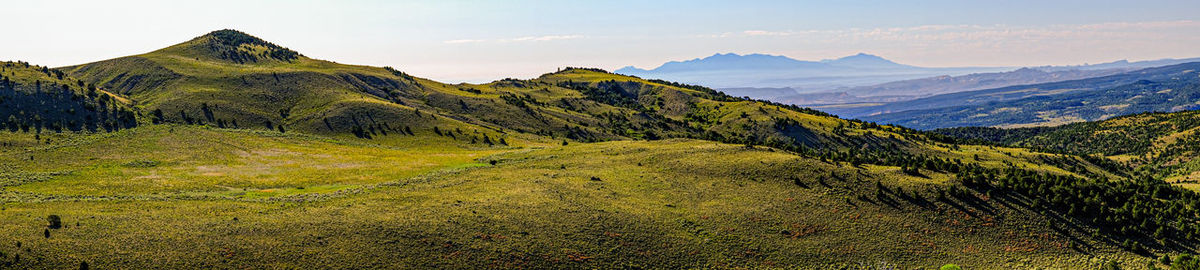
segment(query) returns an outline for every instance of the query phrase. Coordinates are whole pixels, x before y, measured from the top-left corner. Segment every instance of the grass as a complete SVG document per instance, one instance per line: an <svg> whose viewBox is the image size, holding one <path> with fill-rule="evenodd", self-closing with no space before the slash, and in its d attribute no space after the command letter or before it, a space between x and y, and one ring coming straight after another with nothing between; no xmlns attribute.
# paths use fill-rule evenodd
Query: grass
<svg viewBox="0 0 1200 270"><path fill-rule="evenodd" d="M1021 198L990 198L983 194L937 201L933 190L949 185L952 175L928 172L924 178L905 175L895 167L828 163L762 147L753 148L697 140L621 141L527 148L463 148L449 144L404 148L314 136L180 126L147 126L111 134L55 135L52 145L34 144L22 136L4 136L19 146L5 148L6 173L68 172L3 188L0 231L2 262L21 255L19 267L68 268L85 261L95 268L326 268L486 268L490 267L565 268L787 268L796 266L934 268L951 262L969 268L1073 268L1117 259L1136 266L1143 258L1121 251L1103 238L1091 238L1086 228L1048 227L1053 217L1026 209ZM60 215L67 226L51 231L51 238L41 236L48 215ZM889 187L880 198L873 194L876 180ZM167 180L145 181L138 176L158 175ZM226 176L205 176L216 171Z"/></svg>
<svg viewBox="0 0 1200 270"><path fill-rule="evenodd" d="M463 166L482 156L499 151L495 149L466 149L454 147L414 147L404 148L370 147L334 139L316 139L299 135L233 130L223 130L186 126L151 126L108 134L100 134L84 137L71 144L42 147L32 154L34 161L18 163L16 170L32 173L57 173L62 175L53 179L9 187L10 191L67 196L144 196L182 193L224 195L237 191L249 197L261 197L279 194L321 192L353 186L369 185L391 180L407 178L445 167ZM3 157L13 163L27 158L25 154L16 154Z"/></svg>

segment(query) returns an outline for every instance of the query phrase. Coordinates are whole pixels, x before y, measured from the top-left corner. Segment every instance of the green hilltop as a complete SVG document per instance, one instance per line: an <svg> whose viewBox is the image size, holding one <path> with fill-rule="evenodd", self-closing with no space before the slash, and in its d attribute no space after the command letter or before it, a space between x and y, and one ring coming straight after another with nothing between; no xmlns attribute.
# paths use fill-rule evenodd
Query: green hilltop
<svg viewBox="0 0 1200 270"><path fill-rule="evenodd" d="M235 30L221 30L150 53L61 68L12 68L63 85L85 97L34 103L101 104L133 118L132 125L113 129L0 131L0 221L0 237L13 245L0 244L0 268L68 268L84 263L97 268L832 268L935 268L950 262L970 268L1072 268L1113 263L1143 266L1157 255L1189 252L1199 237L1200 227L1192 220L1200 209L1200 197L1180 188L1138 179L1136 174L1101 158L984 144L897 126L843 119L811 109L729 96L705 87L613 74L599 69L567 68L530 79L506 79L484 84L447 84L412 76L393 68L348 65L314 59Z"/></svg>

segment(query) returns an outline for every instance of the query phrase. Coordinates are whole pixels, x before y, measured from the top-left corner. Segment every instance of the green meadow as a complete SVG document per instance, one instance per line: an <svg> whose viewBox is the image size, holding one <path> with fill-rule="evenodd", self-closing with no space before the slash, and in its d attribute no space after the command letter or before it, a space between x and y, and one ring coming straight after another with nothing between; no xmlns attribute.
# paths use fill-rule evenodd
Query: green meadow
<svg viewBox="0 0 1200 270"><path fill-rule="evenodd" d="M1022 198L990 198L984 193L965 198L935 200L935 190L949 186L953 176L934 172L921 178L903 174L895 167L821 161L774 149L694 140L622 141L529 147L464 148L457 146L394 147L319 136L163 124L101 134L56 134L49 143L33 144L25 134L4 133L4 177L0 231L2 260L17 268L72 268L85 261L94 268L515 268L769 268L808 265L858 269L936 267L948 263L985 268L1072 268L1115 260L1136 261L1140 258L1089 235L1088 229L1051 226L1056 220L1024 207ZM60 216L63 226L43 236L50 215ZM873 196L877 180L888 189L882 197Z"/></svg>

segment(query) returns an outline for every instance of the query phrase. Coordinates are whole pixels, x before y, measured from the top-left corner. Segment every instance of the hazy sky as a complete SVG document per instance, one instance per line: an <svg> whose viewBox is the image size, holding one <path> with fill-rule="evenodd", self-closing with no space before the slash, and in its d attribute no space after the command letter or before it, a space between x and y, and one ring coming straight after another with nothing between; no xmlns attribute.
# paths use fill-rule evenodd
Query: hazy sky
<svg viewBox="0 0 1200 270"><path fill-rule="evenodd" d="M0 45L0 60L22 60L49 66L71 65L152 51L216 30L233 27L315 58L346 63L396 67L412 74L448 82L493 80L507 77L528 78L565 66L583 66L613 69L629 65L651 68L669 60L685 60L724 52L777 54L804 60L828 59L867 51L901 63L925 66L1021 66L1096 63L1123 59L1138 60L1200 56L1200 0L1158 1L1049 1L607 1L348 1L217 1L68 1L0 0L0 13L6 25Z"/></svg>

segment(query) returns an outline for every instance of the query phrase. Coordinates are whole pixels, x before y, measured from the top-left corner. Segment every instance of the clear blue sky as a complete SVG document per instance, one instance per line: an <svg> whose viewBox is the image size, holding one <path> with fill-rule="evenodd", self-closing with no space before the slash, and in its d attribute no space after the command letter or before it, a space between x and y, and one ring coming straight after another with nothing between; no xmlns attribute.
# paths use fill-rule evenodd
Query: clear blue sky
<svg viewBox="0 0 1200 270"><path fill-rule="evenodd" d="M788 1L290 1L7 1L0 3L6 23L5 40L0 43L0 60L23 60L50 66L70 65L147 52L221 28L236 28L316 58L345 63L394 66L415 75L451 82L466 81L478 82L508 77L528 78L564 66L584 66L614 69L628 65L651 68L669 60L683 60L727 52L777 54L805 60L818 60L866 52L908 64L927 66L1022 66L1094 63L1124 59L1137 60L1200 56L1200 1Z"/></svg>

